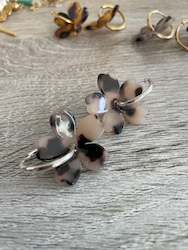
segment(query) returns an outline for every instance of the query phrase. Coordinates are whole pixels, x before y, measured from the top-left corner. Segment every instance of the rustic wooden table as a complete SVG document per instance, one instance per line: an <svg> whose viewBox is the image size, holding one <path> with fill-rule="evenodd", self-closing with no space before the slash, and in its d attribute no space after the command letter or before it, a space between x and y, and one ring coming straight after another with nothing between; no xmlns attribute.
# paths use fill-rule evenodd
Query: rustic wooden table
<svg viewBox="0 0 188 250"><path fill-rule="evenodd" d="M174 39L167 42L156 40L136 48L131 41L133 36L146 21L146 15L150 10L159 9L174 16L177 23L183 18L187 18L188 0L173 1L145 0L134 0L128 1L120 0L119 3L128 16L128 29L118 33L112 33L107 30L91 33L84 31L79 37L65 40L57 40L52 36L56 27L50 15L53 8L42 9L36 12L22 11L11 16L5 25L17 33L17 38L12 38L0 33L0 139L0 155L1 159L0 174L0 249L94 249L128 249L143 250L147 249L182 250L188 248L188 149L187 145L188 141L188 54L177 45ZM75 112L77 117L85 115L84 97L96 89L96 80L98 73L109 73L122 81L129 78L134 78L139 81L150 76L155 84L152 94L143 102L147 112L145 120L141 126L127 126L120 136L105 136L98 141L109 151L109 158L103 171L96 173L84 173L78 183L72 187L64 188L54 182L51 174L38 174L24 172L19 169L19 162L33 147L38 138L49 131L48 118L52 111L62 110L67 108ZM85 1L83 3L89 7L91 13L90 20L96 17L100 5L105 1Z"/></svg>

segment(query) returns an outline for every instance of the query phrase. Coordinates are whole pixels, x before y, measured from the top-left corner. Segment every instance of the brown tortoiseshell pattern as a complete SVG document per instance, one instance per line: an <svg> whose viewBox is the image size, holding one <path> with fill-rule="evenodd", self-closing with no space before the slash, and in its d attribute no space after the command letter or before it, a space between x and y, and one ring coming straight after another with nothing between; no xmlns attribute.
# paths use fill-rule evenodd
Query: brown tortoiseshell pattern
<svg viewBox="0 0 188 250"><path fill-rule="evenodd" d="M109 10L105 11L103 15L99 17L97 21L94 21L88 25L86 27L87 30L95 30L100 29L104 27L109 23L110 23L118 11L119 9L119 5L115 5L112 9L107 9Z"/></svg>
<svg viewBox="0 0 188 250"><path fill-rule="evenodd" d="M60 11L54 19L54 22L60 27L56 30L55 35L56 37L61 38L65 38L71 35L72 34L76 35L80 32L82 28L82 24L87 20L88 16L88 12L86 7L84 7L82 8L80 4L78 2L74 2L70 7L68 10L68 14L61 12Z"/></svg>

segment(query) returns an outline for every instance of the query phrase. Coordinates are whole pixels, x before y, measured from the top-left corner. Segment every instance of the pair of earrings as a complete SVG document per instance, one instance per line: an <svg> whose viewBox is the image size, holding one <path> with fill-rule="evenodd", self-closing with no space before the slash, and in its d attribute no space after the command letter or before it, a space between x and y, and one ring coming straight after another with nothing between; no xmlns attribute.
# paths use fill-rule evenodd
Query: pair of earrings
<svg viewBox="0 0 188 250"><path fill-rule="evenodd" d="M20 166L22 169L40 171L54 171L57 180L68 185L73 185L79 178L81 172L88 170L99 170L103 165L107 155L106 150L100 145L94 142L98 138L105 132L109 133L120 134L126 123L139 124L143 116L143 111L139 103L143 98L151 92L152 88L152 82L148 79L139 83L132 81L125 81L121 86L118 80L113 78L107 74L100 74L98 77L97 83L99 90L96 92L89 95L84 99L87 107L88 115L84 117L77 124L73 115L69 112L65 111L61 113L52 114L50 117L50 125L53 133L39 140L37 148L28 154L28 156L21 162Z"/></svg>
<svg viewBox="0 0 188 250"><path fill-rule="evenodd" d="M65 38L71 35L71 34L76 35L82 30L82 24L87 20L89 13L88 14L88 9L85 7L82 8L80 4L77 2L75 2L69 7L67 15L65 12L53 13L54 17L54 21L59 27L55 33L55 36L59 38ZM124 15L121 11L119 7L119 5L107 5L109 4L101 6L99 13L98 21L94 21L85 27L86 30L95 30L100 29L104 27L112 31L118 31L122 30L127 27L126 26L126 19ZM112 19L118 14L119 14L122 20L122 23L118 24L113 24L111 23Z"/></svg>
<svg viewBox="0 0 188 250"><path fill-rule="evenodd" d="M187 32L188 30L188 19L182 20L182 21L175 29L174 20L172 17L165 14L158 10L154 10L150 12L149 13L147 17L147 24L145 27L141 28L140 33L136 36L135 41L138 42L142 42L147 41L153 38L153 37L157 37L164 40L168 40L173 38L174 37L179 45L188 52L188 45L186 45L182 38L181 32L185 27ZM161 19L155 24L153 24L153 17L157 15L161 17Z"/></svg>

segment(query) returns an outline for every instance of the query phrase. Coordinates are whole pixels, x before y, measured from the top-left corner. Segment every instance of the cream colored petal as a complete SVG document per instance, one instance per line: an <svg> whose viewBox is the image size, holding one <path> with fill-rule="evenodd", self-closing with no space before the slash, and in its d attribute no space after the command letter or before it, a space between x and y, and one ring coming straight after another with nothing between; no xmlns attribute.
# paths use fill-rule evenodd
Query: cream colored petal
<svg viewBox="0 0 188 250"><path fill-rule="evenodd" d="M120 90L120 99L128 99L126 100L132 99L141 94L143 90L142 86L138 84L134 81L129 80L125 82L121 85Z"/></svg>
<svg viewBox="0 0 188 250"><path fill-rule="evenodd" d="M91 115L91 114L81 119L79 122L77 130L77 137L80 137L81 135L88 139L89 141L93 141L100 137L103 134L104 130L103 126L99 119L97 119L95 115Z"/></svg>
<svg viewBox="0 0 188 250"><path fill-rule="evenodd" d="M144 117L144 110L141 106L137 105L134 105L132 111L130 112L126 112L128 113L124 115L125 119L126 122L134 125L137 125L141 123ZM133 111L134 109L134 113Z"/></svg>
<svg viewBox="0 0 188 250"><path fill-rule="evenodd" d="M122 133L121 132L124 126L124 118L122 114L113 110L108 111L110 112L105 113L102 119L102 121L104 128L105 132L112 132L116 134Z"/></svg>

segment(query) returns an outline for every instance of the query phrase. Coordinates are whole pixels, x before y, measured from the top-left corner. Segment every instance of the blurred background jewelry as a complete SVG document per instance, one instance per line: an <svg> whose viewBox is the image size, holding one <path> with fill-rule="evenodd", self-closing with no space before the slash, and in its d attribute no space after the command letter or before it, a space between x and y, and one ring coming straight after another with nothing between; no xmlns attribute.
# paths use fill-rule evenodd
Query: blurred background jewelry
<svg viewBox="0 0 188 250"><path fill-rule="evenodd" d="M55 16L54 18L54 22L60 27L56 30L55 35L58 38L65 38L71 35L78 35L78 33L80 33L82 29L82 24L87 20L88 16L88 11L86 7L84 7L82 8L80 4L77 2L73 2L75 3L71 4L68 10L68 13L61 12L55 13L56 12L51 13Z"/></svg>
<svg viewBox="0 0 188 250"><path fill-rule="evenodd" d="M185 29L187 34L188 34L187 31L188 33L188 19L184 19L177 27L176 31L175 36L177 42L184 50L188 51L188 43L186 44L184 40L184 38L182 38L182 36L181 32L184 28ZM186 38L187 40L188 42L188 37Z"/></svg>
<svg viewBox="0 0 188 250"><path fill-rule="evenodd" d="M174 37L179 45L185 50L188 51L188 43L185 41L188 41L188 35L184 38L183 31L187 31L186 32L187 35L188 33L188 19L186 19L182 20L180 24L175 29L174 20L172 17L165 14L158 10L154 10L150 12L149 13L147 17L147 25L142 28L141 29L139 34L134 37L133 41L137 42L138 43L147 41L153 38L153 37L157 37L163 40L168 40L173 38ZM162 17L156 24L152 24L155 22L153 20L154 16L158 16Z"/></svg>
<svg viewBox="0 0 188 250"><path fill-rule="evenodd" d="M168 40L174 37L175 32L174 23L173 25L174 21L173 18L171 16L167 15L162 12L158 10L154 10L150 12L149 11L147 18L147 25L142 28L141 29L139 34L134 37L134 41L138 42L142 42L147 41L154 37L157 37L164 40ZM155 16L159 16L160 18L160 19L155 25L153 19Z"/></svg>
<svg viewBox="0 0 188 250"><path fill-rule="evenodd" d="M20 9L21 5L20 7L20 4L15 1L1 0L0 1L0 22L2 22L6 21L7 18L14 12Z"/></svg>
<svg viewBox="0 0 188 250"><path fill-rule="evenodd" d="M87 30L95 30L100 29L104 27L112 31L120 31L126 28L126 18L124 14L120 9L119 5L116 5L106 4L102 6L101 6L98 17L98 21L94 21L88 25L86 27ZM112 20L117 14L119 14L121 18L122 22L119 24L114 24L111 22Z"/></svg>

